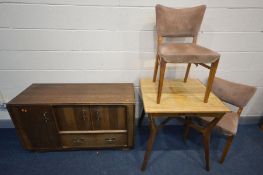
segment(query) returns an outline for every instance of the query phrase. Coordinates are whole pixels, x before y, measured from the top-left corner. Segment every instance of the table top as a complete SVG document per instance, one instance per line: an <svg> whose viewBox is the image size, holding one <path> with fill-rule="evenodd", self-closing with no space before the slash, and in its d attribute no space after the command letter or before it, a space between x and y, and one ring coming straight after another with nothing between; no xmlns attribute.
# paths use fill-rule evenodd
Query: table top
<svg viewBox="0 0 263 175"><path fill-rule="evenodd" d="M211 92L207 103L202 102L204 98L206 87L198 80L188 79L186 83L183 82L183 80L164 80L162 93L161 100L160 104L157 104L157 98L158 82L154 83L153 84L152 79L140 79L140 84L142 96L144 107L145 113L223 113L231 111L222 101Z"/></svg>
<svg viewBox="0 0 263 175"><path fill-rule="evenodd" d="M110 104L131 104L135 103L134 92L134 88L132 83L87 83L72 84L70 83L62 83L60 84L33 84L26 89L8 103L8 105L34 104L105 104L103 103Z"/></svg>

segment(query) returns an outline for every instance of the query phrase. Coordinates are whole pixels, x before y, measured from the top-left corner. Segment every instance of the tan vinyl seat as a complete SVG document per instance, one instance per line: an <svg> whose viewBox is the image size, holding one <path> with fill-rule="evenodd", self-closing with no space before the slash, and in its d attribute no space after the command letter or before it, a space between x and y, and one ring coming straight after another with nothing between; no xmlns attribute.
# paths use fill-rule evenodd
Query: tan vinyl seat
<svg viewBox="0 0 263 175"><path fill-rule="evenodd" d="M228 114L227 112L217 124L216 126L220 128L222 130L228 135L235 135L237 132L238 127L238 123L239 117L237 113L233 112L229 112ZM215 118L211 117L202 117L202 121L203 120L207 122L210 122Z"/></svg>

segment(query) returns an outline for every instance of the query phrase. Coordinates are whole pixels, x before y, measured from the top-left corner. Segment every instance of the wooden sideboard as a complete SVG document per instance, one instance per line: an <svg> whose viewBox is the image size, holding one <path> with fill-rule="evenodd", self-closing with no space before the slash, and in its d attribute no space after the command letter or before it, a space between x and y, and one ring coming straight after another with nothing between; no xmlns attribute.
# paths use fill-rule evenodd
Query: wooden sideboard
<svg viewBox="0 0 263 175"><path fill-rule="evenodd" d="M135 108L134 89L132 84L123 84L33 84L26 89L7 104L7 108L14 124L22 144L27 150L54 150L69 149L92 148L112 148L116 147L129 148L133 147L134 143L134 132Z"/></svg>

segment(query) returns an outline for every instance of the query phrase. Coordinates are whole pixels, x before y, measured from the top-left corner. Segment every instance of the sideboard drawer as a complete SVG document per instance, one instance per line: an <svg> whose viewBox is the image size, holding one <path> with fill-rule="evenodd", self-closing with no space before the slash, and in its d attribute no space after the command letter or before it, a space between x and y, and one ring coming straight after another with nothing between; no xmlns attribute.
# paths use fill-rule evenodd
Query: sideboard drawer
<svg viewBox="0 0 263 175"><path fill-rule="evenodd" d="M106 133L108 134L100 133L98 134L61 134L61 143L63 148L79 148L84 147L82 148L93 147L122 147L127 146L127 134L121 133L116 133L112 134Z"/></svg>

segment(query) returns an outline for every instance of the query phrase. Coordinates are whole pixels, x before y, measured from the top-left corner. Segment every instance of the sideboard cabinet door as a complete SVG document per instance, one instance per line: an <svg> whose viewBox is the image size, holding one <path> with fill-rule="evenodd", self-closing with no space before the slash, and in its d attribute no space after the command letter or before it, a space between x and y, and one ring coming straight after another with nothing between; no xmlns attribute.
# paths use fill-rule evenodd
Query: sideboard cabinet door
<svg viewBox="0 0 263 175"><path fill-rule="evenodd" d="M18 129L18 133L22 142L24 147L27 149L35 150L44 149L55 149L59 147L60 143L59 144L58 134L51 107L47 106L11 106L13 107L8 107L8 110L10 114L14 124Z"/></svg>
<svg viewBox="0 0 263 175"><path fill-rule="evenodd" d="M127 111L126 106L118 105L104 105L98 106L94 105L93 107L91 104L91 116L94 130L127 130Z"/></svg>
<svg viewBox="0 0 263 175"><path fill-rule="evenodd" d="M56 118L58 125L59 131L71 131L92 130L92 122L90 118L90 111L89 106L69 106L66 105L62 106L56 106L53 108L55 113Z"/></svg>

